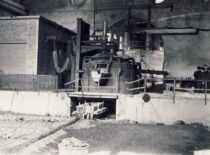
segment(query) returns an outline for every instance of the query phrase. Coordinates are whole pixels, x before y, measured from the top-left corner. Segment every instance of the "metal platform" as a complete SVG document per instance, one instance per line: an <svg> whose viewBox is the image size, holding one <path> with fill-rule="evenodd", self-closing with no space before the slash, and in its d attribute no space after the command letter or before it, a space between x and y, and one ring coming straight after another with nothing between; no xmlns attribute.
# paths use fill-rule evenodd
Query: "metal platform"
<svg viewBox="0 0 210 155"><path fill-rule="evenodd" d="M94 98L99 99L97 98L110 99L116 99L118 98L118 94L116 93L105 93L91 92L68 92L69 97L80 98L78 97L89 98Z"/></svg>

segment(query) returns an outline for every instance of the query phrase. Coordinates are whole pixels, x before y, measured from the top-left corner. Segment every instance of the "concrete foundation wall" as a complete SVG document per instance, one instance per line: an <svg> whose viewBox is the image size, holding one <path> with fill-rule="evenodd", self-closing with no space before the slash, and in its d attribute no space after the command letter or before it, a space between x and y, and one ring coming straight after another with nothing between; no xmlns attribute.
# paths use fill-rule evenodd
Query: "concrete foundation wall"
<svg viewBox="0 0 210 155"><path fill-rule="evenodd" d="M28 92L20 91L22 92L14 91L0 91L0 111L9 111L17 113L31 114L44 115L48 114L52 115L56 115L69 116L70 114L70 99L67 95L66 93L45 92Z"/></svg>
<svg viewBox="0 0 210 155"><path fill-rule="evenodd" d="M151 98L150 102L146 103L142 100L143 94L135 95L119 95L116 106L116 120L125 120L136 121L140 123L160 123L171 124L178 120L182 120L187 123L191 123L200 122L206 124L210 123L210 99L207 100L207 105L205 105L204 94L195 94L181 93L176 95L175 103L173 105L173 98L172 94L150 94Z"/></svg>

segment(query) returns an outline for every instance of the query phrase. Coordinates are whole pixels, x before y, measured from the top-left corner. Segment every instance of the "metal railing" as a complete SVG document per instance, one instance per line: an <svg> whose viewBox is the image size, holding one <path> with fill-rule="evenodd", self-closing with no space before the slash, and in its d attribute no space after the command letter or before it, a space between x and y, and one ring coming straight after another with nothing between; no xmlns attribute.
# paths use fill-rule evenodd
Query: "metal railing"
<svg viewBox="0 0 210 155"><path fill-rule="evenodd" d="M162 81L162 82L165 87L165 91L173 91L173 103L175 103L176 93L181 91L193 93L202 93L206 96L204 96L205 102L205 106L207 103L207 96L209 92L210 94L210 80L201 80L187 79L175 78L171 79L167 78L145 78L143 79L139 79L134 81L128 82L126 82L126 85L130 85L136 83L141 83L140 86L131 88L127 88L128 91L132 91L137 90L144 92L145 93L150 92L152 91L148 91L148 89L147 84L153 82L158 81ZM190 87L185 87L181 85L184 85L184 82L186 82L190 83Z"/></svg>
<svg viewBox="0 0 210 155"><path fill-rule="evenodd" d="M58 77L57 76L49 75L28 75L22 74L18 75L2 74L0 76L0 90L10 90L29 91L46 91L57 90Z"/></svg>
<svg viewBox="0 0 210 155"><path fill-rule="evenodd" d="M84 79L78 79L71 81L64 84L64 85L66 89L66 91L71 92L83 92L81 93L86 92L95 92L99 94L102 93L107 93L109 91L111 93L118 93L119 89L118 91L119 85L118 87L118 82L114 83L110 86L111 85L105 86L95 84L97 85L93 86L95 85L91 85L94 83L87 83L85 86L84 81ZM101 80L105 80L114 81L114 78L109 78L105 77L100 79ZM75 85L76 81L77 82L81 84L78 86Z"/></svg>

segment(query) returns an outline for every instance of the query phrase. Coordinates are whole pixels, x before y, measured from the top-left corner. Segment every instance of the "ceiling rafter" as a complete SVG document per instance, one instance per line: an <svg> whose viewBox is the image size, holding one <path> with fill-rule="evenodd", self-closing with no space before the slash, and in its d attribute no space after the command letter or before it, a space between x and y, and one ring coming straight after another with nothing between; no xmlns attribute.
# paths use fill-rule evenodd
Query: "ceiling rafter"
<svg viewBox="0 0 210 155"><path fill-rule="evenodd" d="M0 0L0 6L1 8L9 11L14 13L18 15L27 15L27 10L24 5L21 4L13 1L11 0Z"/></svg>

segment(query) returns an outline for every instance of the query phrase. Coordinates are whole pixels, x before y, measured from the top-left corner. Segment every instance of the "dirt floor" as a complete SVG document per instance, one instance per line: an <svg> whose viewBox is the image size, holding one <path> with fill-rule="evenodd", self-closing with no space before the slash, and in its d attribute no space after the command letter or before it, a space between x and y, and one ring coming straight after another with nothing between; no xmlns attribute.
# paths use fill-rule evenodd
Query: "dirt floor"
<svg viewBox="0 0 210 155"><path fill-rule="evenodd" d="M194 150L206 149L210 149L210 133L209 128L204 126L200 124L178 125L164 126L166 125L149 125L133 124L129 123L112 121L100 120L96 120L92 121L82 120L61 130L50 136L31 145L26 149L27 154L39 155L43 154L52 155L58 155L58 144L64 139L70 137L74 137L85 141L90 144L89 152L91 153L103 151L109 151L108 155L117 155L121 152L144 153L157 153L164 154L174 153L187 155L193 154Z"/></svg>

